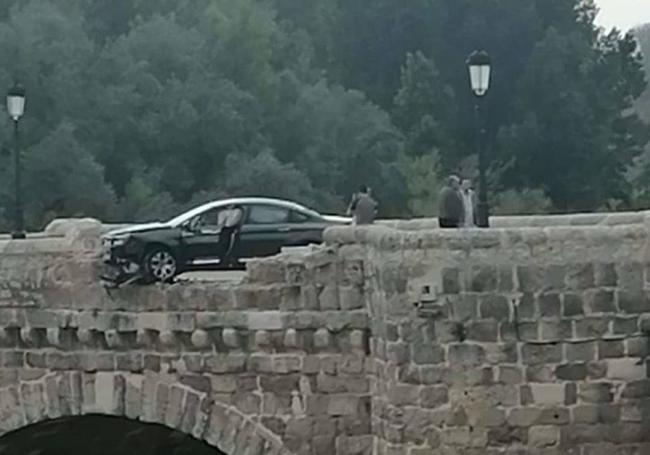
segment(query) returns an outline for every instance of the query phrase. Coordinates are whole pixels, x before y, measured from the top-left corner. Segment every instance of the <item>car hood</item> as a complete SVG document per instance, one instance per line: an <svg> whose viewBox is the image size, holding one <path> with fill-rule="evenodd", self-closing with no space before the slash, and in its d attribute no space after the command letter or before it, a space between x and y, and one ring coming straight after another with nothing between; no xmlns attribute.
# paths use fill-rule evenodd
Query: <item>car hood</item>
<svg viewBox="0 0 650 455"><path fill-rule="evenodd" d="M323 219L324 219L328 222L334 224L351 224L352 222L352 218L348 217L344 217L335 215L323 215Z"/></svg>
<svg viewBox="0 0 650 455"><path fill-rule="evenodd" d="M108 238L122 236L130 234L140 233L158 230L165 229L169 228L169 225L164 223L157 222L155 223L139 224L121 228L108 232L104 237Z"/></svg>

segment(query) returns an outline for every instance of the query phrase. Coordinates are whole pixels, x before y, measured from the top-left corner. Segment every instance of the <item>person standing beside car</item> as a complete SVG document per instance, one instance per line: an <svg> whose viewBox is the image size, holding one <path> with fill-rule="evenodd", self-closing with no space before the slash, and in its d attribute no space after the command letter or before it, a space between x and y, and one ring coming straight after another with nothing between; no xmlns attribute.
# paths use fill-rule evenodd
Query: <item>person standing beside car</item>
<svg viewBox="0 0 650 455"><path fill-rule="evenodd" d="M378 208L378 204L372 196L371 189L363 184L359 189L358 193L354 194L351 201L347 212L348 216L353 215L353 223L356 225L369 225L374 223Z"/></svg>
<svg viewBox="0 0 650 455"><path fill-rule="evenodd" d="M220 259L220 263L226 265L230 265L237 260L232 256L238 235L240 226L243 218L243 212L242 208L235 204L230 204L224 210L219 213L218 218L219 243Z"/></svg>

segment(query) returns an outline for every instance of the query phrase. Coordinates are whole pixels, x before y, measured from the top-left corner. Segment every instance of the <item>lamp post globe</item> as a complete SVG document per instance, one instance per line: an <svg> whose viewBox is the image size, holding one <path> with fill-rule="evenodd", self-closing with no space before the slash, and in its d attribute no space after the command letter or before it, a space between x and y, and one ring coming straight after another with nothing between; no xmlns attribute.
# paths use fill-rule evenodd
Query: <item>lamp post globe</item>
<svg viewBox="0 0 650 455"><path fill-rule="evenodd" d="M489 55L484 51L476 51L471 54L467 60L467 64L469 70L471 87L473 92L477 97L481 97L485 95L489 89L491 73L491 61Z"/></svg>
<svg viewBox="0 0 650 455"><path fill-rule="evenodd" d="M483 51L474 51L468 58L466 63L469 71L471 89L475 97L475 111L477 134L476 142L479 170L478 221L478 226L486 228L489 227L489 215L488 192L486 173L487 166L484 147L484 143L485 129L483 125L481 113L481 101L487 93L490 87L491 69L491 60L487 52Z"/></svg>
<svg viewBox="0 0 650 455"><path fill-rule="evenodd" d="M21 162L19 142L19 132L18 128L19 120L24 114L25 100L25 90L20 84L16 84L7 92L6 103L8 113L14 124L14 171L15 175L14 186L15 195L14 210L14 229L12 233L12 238L17 239L25 239L26 237L24 226L24 217L22 199L21 176Z"/></svg>
<svg viewBox="0 0 650 455"><path fill-rule="evenodd" d="M25 90L20 84L16 84L11 88L10 88L7 94L6 100L7 104L7 110L10 116L14 121L18 121L22 116L24 112L25 102Z"/></svg>

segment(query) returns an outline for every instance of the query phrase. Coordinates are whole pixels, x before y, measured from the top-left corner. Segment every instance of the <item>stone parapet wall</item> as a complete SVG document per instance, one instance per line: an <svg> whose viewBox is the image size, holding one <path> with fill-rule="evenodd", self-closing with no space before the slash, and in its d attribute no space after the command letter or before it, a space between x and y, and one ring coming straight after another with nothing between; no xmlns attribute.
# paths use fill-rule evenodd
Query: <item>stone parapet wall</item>
<svg viewBox="0 0 650 455"><path fill-rule="evenodd" d="M588 455L622 453L638 455L650 453L650 385L647 356L650 351L650 278L647 227L635 225L551 228L499 229L472 232L452 231L398 231L382 227L331 230L326 234L329 245L363 245L366 254L371 332L371 355L374 360L372 422L377 454L465 454Z"/></svg>
<svg viewBox="0 0 650 455"><path fill-rule="evenodd" d="M554 227L567 226L610 226L645 223L650 212L646 211L638 212L598 213L555 215L532 215L510 216L494 216L490 218L490 226L496 228ZM431 230L439 227L437 218L418 218L410 220L381 220L378 224L402 230Z"/></svg>

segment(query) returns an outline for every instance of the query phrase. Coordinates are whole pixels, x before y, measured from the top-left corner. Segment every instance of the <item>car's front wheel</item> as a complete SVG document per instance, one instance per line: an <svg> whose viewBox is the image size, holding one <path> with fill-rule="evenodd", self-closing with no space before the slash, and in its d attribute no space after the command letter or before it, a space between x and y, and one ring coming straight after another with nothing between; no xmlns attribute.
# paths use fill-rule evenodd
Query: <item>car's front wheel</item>
<svg viewBox="0 0 650 455"><path fill-rule="evenodd" d="M149 251L145 254L143 266L145 274L145 279L148 281L171 282L178 273L179 269L177 260L173 253L168 248L161 246L156 246L149 249Z"/></svg>

